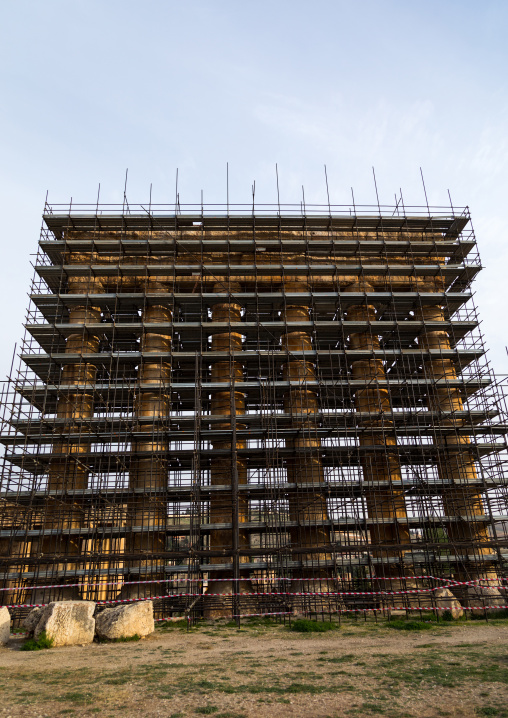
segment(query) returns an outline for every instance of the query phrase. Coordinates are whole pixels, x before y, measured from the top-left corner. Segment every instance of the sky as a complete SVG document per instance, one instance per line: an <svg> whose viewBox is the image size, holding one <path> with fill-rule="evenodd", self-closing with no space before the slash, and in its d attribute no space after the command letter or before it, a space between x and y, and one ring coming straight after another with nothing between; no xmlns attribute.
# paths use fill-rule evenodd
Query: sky
<svg viewBox="0 0 508 718"><path fill-rule="evenodd" d="M152 184L152 202L174 202L176 168L181 203L208 202L226 202L226 162L229 166L230 202L250 202L253 180L259 202L276 202L275 163L278 167L281 202L300 202L303 184L307 202L327 202L324 169L326 163L332 204L349 204L353 187L357 204L376 203L372 171L374 166L381 203L391 203L401 188L406 206L426 203L419 170L423 169L429 204L449 205L448 189L455 206L469 206L484 268L474 289L492 366L499 374L508 374L506 323L508 244L504 214L508 196L508 46L506 42L508 7L506 0L354 0L279 0L248 2L233 0L18 0L3 3L0 42L0 177L1 229L0 293L2 329L0 379L9 372L15 343L20 342L46 192L50 203L95 203L100 182L102 202L122 202L127 167L129 203L147 202Z"/></svg>

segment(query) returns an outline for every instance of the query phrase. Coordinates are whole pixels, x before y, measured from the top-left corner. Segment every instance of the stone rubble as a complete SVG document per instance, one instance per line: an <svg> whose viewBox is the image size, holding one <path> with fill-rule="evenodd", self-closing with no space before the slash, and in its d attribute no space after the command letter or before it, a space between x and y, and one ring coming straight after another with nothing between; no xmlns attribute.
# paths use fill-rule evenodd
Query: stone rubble
<svg viewBox="0 0 508 718"><path fill-rule="evenodd" d="M437 612L440 618L446 611L450 612L453 619L457 619L463 617L464 613L459 600L454 595L449 588L438 588L434 593L437 606L442 607L442 606L446 607L442 609L438 608Z"/></svg>
<svg viewBox="0 0 508 718"><path fill-rule="evenodd" d="M9 640L10 634L10 625L11 621L10 614L6 606L0 608L0 645L6 645Z"/></svg>
<svg viewBox="0 0 508 718"><path fill-rule="evenodd" d="M53 646L85 645L93 642L95 633L95 621L93 616L96 604L90 601L58 601L49 604L43 608L33 632L34 640L44 631L48 637L53 639Z"/></svg>
<svg viewBox="0 0 508 718"><path fill-rule="evenodd" d="M466 591L467 605L475 607L471 612L473 616L480 617L485 616L485 612L491 613L500 610L497 606L505 605L506 602L498 588L487 586L477 586L473 585L468 587ZM485 605L490 607L486 609L480 608Z"/></svg>
<svg viewBox="0 0 508 718"><path fill-rule="evenodd" d="M43 607L33 608L23 621L22 625L26 630L29 636L29 637L33 637L34 632L37 625L42 615L43 611Z"/></svg>
<svg viewBox="0 0 508 718"><path fill-rule="evenodd" d="M143 601L141 602L118 606L106 609L97 614L96 619L96 633L99 639L112 640L123 638L129 638L136 635L144 637L152 633L155 629L153 614L153 601Z"/></svg>

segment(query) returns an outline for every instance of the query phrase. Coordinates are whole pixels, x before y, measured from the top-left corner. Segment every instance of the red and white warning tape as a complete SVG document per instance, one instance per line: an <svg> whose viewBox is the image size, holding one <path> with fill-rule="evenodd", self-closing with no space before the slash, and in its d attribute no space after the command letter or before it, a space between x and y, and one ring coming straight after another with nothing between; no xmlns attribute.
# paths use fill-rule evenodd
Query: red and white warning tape
<svg viewBox="0 0 508 718"><path fill-rule="evenodd" d="M450 610L450 606L440 606L420 607L402 606L400 607L391 607L386 610L393 611L430 611L441 610L445 611ZM294 612L288 611L289 612L267 613L233 614L233 618L259 617L275 615L294 615ZM340 614L354 612L362 613L371 612L375 612L382 613L382 609L378 608L352 608L350 609L341 609L336 611ZM459 606L464 610L485 610L491 608L498 610L508 608L508 605L487 605L483 606L473 606L467 607Z"/></svg>
<svg viewBox="0 0 508 718"><path fill-rule="evenodd" d="M92 587L99 587L154 584L175 583L202 583L206 580L210 583L244 581L251 580L247 578L211 578L207 579L199 578L165 579L148 580L136 581L126 581L60 584L6 587L1 587L0 591L11 591L24 590L22 591L78 587L82 589ZM417 576L383 577L368 577L362 580L390 581L417 580L428 580L444 582L450 585L473 585L477 583L508 581L508 578L479 579L463 582L448 578L436 577L428 575L421 575ZM275 577L268 580L270 583L279 582L324 582L340 579L314 578L299 578ZM436 589L414 589L406 591L390 592L396 594L432 590ZM350 592L342 595L356 595ZM375 592L367 592L362 595L370 594Z"/></svg>
<svg viewBox="0 0 508 718"><path fill-rule="evenodd" d="M153 600L160 600L170 598L175 598L204 597L208 598L217 597L221 598L238 597L246 598L251 597L298 596L296 597L335 597L345 595L356 595L363 596L367 594L361 593L358 594L350 593L345 594L340 592L300 592L296 593L286 592L280 592L268 593L254 592L252 593L230 593L226 594L220 593L173 593L162 595L142 597L96 601L96 605L112 605L126 603L132 603ZM5 606L10 609L19 608L40 608L49 604L47 603L39 604L13 604ZM422 606L422 610L434 610L434 608L447 608L439 606L433 606L428 609ZM487 607L506 608L507 606L489 606ZM360 610L381 610L378 608L374 609L357 609ZM415 610L421 610L418 606Z"/></svg>
<svg viewBox="0 0 508 718"><path fill-rule="evenodd" d="M294 611L287 611L285 612L249 613L241 614L232 614L231 618L239 618L262 617L294 615ZM389 611L401 610L402 611L420 611L450 610L449 606L414 607L408 606L390 607ZM357 612L357 613L378 612L382 612L382 609L376 608L353 608L349 609L343 609L337 610L338 614ZM491 608L498 610L501 609L508 609L508 605L486 605L484 606L465 607L459 606L464 610L479 610L484 611ZM170 617L155 619L155 622L190 622L191 618L190 616L176 618ZM28 633L11 634L15 638L25 637ZM41 607L48 604L42 604L33 607ZM139 599L142 600L151 600L149 599ZM215 594L219 596L224 594ZM14 606L8 606L9 609Z"/></svg>

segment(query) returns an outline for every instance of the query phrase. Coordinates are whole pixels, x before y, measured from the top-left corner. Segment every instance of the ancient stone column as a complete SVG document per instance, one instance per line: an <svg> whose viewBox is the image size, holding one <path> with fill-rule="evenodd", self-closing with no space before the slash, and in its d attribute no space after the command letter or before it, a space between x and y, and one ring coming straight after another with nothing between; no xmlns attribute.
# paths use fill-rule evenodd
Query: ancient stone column
<svg viewBox="0 0 508 718"><path fill-rule="evenodd" d="M247 463L236 452L246 447L245 440L213 440L213 448L227 451L227 455L211 458L211 485L228 487L228 491L217 492L211 496L209 522L233 524L233 529L212 529L210 533L210 551L235 551L249 547L248 533L240 528L248 519L248 502L244 494L238 494L237 485L247 484ZM236 420L245 413L245 394L234 386L243 381L243 368L241 357L243 335L236 330L226 329L211 335L211 352L227 353L227 358L212 359L211 374L212 383L222 382L231 384L222 391L214 391L211 398L211 416L219 416L224 419L211 425L214 430L224 431L233 436L235 424L238 431L246 427ZM234 556L211 557L211 564L231 563L231 569L211 573L207 593L226 595L248 589L248 581L223 580L234 578ZM211 315L212 322L231 324L242 321L242 306L231 299L212 306ZM231 606L224 600L211 598L205 612L208 617L231 615ZM230 282L229 289L231 293L241 291L240 284ZM224 285L218 282L212 291L220 293L225 291Z"/></svg>
<svg viewBox="0 0 508 718"><path fill-rule="evenodd" d="M19 589L24 583L22 575L25 570L30 570L23 564L22 560L30 555L31 547L31 542L14 538L0 538L0 559L2 563L0 571L10 574L14 578L4 580L2 587L10 590L0 591L0 606L25 603L26 591ZM10 530L12 534L18 531L24 531L30 524L30 509L15 502L2 501L1 506L2 514L0 526L3 532ZM6 559L10 559L13 563L7 563Z"/></svg>
<svg viewBox="0 0 508 718"><path fill-rule="evenodd" d="M97 370L96 365L86 360L86 355L97 353L99 349L99 337L97 331L88 329L87 325L100 323L101 309L93 304L93 295L104 291L100 279L71 277L68 284L68 294L83 294L83 303L69 310L69 324L83 327L68 335L64 353L79 355L77 362L64 365L60 381L61 390L57 403L56 418L65 422L56 426L55 433L61 437L54 441L52 452L56 456L51 461L48 473L48 492L56 491L58 495L47 497L44 512L44 533L38 545L34 542L33 552L46 556L82 554L83 538L66 532L86 526L85 503L72 495L72 491L87 489L89 471L86 459L80 457L90 451L90 430L86 421L94 416L94 388ZM79 563L56 564L41 564L41 570L53 571L55 576L51 578L41 577L40 582L44 584L77 583L76 576L65 577L65 572L75 570ZM32 597L33 602L79 598L78 588L35 591ZM68 496L62 492L71 492Z"/></svg>
<svg viewBox="0 0 508 718"><path fill-rule="evenodd" d="M438 471L440 479L448 485L442 491L443 508L445 516L444 521L450 542L457 545L457 551L470 557L466 571L458 569L458 580L493 578L497 575L493 564L480 560L475 563L475 559L491 552L491 548L482 548L482 544L490 541L488 529L484 522L475 521L475 516L485 516L485 510L481 495L482 491L475 466L475 457L469 436L459 432L461 428L468 425L468 419L455 415L464 409L461 392L458 387L449 386L448 382L457 379L456 369L451 359L438 355L424 358L424 373L429 380L429 410L443 414L438 426L446 430L436 435L438 444ZM449 336L445 328L428 327L424 325L419 341L423 352L448 352L451 348ZM424 322L445 322L444 307L434 305L419 308L414 317ZM447 522L446 517L455 519Z"/></svg>
<svg viewBox="0 0 508 718"><path fill-rule="evenodd" d="M347 287L346 291L365 293L365 302L347 307L346 317L348 321L369 322L368 330L349 333L349 349L371 352L372 356L368 359L352 360L351 365L351 377L362 385L354 390L354 403L358 418L360 455L371 543L384 548L375 550L372 554L379 560L377 572L388 577L408 574L410 569L403 566L403 552L396 546L410 543L410 534L406 519L406 509L402 487L402 478L395 433L392 420L383 415L391 413L389 390L377 382L386 378L383 360L375 358L373 352L380 349L379 338L376 334L376 307L369 300L368 293L373 291L373 286L361 278Z"/></svg>
<svg viewBox="0 0 508 718"><path fill-rule="evenodd" d="M131 557L136 554L140 557L128 562L129 567L137 570L127 574L126 581L156 580L164 578L164 560L150 555L164 552L166 548L167 509L165 492L168 485L168 456L167 421L171 408L171 329L167 328L157 332L157 324L172 323L172 310L164 303L157 304L155 299L149 299L154 302L144 308L142 319L144 325L141 342L142 358L138 372L139 389L135 405L136 422L134 431L148 435L133 442L129 482L129 489L135 494L129 498L127 512L126 553ZM123 586L122 597L152 596L161 589L156 583ZM147 293L168 295L168 285L154 277L148 284ZM151 358L151 354L164 355Z"/></svg>
<svg viewBox="0 0 508 718"><path fill-rule="evenodd" d="M294 573L295 577L308 578L323 578L322 582L316 581L293 584L294 591L328 591L327 579L332 577L331 568L326 566L327 554L319 552L306 553L304 549L315 548L330 544L330 529L327 524L328 518L326 499L323 490L324 479L320 448L321 444L316 431L316 415L319 411L319 400L315 383L316 375L314 362L300 353L311 352L313 348L309 328L299 326L310 321L310 312L308 303L293 300L290 296L286 296L286 303L280 317L286 326L282 338L282 350L288 354L283 367L283 378L291 384L284 398L284 410L291 418L291 427L294 431L294 438L286 439L286 447L294 452L287 458L287 481L295 487L289 492L289 515L291 523L297 523L290 530L293 559L302 562L302 569ZM287 278L283 285L285 294L309 292L308 282L303 277Z"/></svg>

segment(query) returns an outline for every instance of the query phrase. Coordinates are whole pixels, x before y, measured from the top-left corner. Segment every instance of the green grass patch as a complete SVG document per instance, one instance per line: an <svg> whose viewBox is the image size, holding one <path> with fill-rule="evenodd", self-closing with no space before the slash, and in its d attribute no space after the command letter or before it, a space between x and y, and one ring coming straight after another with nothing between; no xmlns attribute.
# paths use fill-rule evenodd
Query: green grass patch
<svg viewBox="0 0 508 718"><path fill-rule="evenodd" d="M364 703L361 707L362 711L368 711L369 713L378 714L383 714L386 712L386 708L383 706L377 704L369 703Z"/></svg>
<svg viewBox="0 0 508 718"><path fill-rule="evenodd" d="M129 683L131 679L127 676L123 677L121 677L108 679L104 679L103 682L106 685L123 685Z"/></svg>
<svg viewBox="0 0 508 718"><path fill-rule="evenodd" d="M445 658L440 659L434 655L429 656L423 661L414 661L407 657L399 659L399 664L394 660L389 663L382 662L386 678L394 681L396 685L403 684L410 686L419 685L423 682L446 687L456 687L462 684L470 684L474 681L485 683L495 683L508 684L508 670L506 666L491 662L494 656L485 655L480 663L476 660L470 661L468 655L467 660L451 661L449 653Z"/></svg>
<svg viewBox="0 0 508 718"><path fill-rule="evenodd" d="M490 610L488 613L488 618L489 622L492 620L499 621L504 624L508 618L508 609L500 609L498 610Z"/></svg>
<svg viewBox="0 0 508 718"><path fill-rule="evenodd" d="M431 630L435 628L437 624L433 624L422 621L416 620L408 620L397 619L388 621L388 627L396 630L415 631L420 631Z"/></svg>
<svg viewBox="0 0 508 718"><path fill-rule="evenodd" d="M337 663L348 663L353 661L356 655L353 654L345 654L341 656L331 657L320 657L315 660L320 662Z"/></svg>
<svg viewBox="0 0 508 718"><path fill-rule="evenodd" d="M491 716L499 718L506 718L508 715L508 710L502 707L489 706L485 706L476 709L476 714L479 716Z"/></svg>
<svg viewBox="0 0 508 718"><path fill-rule="evenodd" d="M322 633L338 629L338 625L330 622L320 622L308 619L298 619L291 622L290 629L292 631L302 633Z"/></svg>
<svg viewBox="0 0 508 718"><path fill-rule="evenodd" d="M36 651L41 650L48 649L52 648L54 643L54 638L48 637L45 631L44 631L40 633L37 639L31 638L24 642L20 648L21 651Z"/></svg>
<svg viewBox="0 0 508 718"><path fill-rule="evenodd" d="M165 631L175 629L182 629L187 630L188 626L188 619L182 620L171 620L169 619L165 621L158 622L156 626L156 630L163 630Z"/></svg>
<svg viewBox="0 0 508 718"><path fill-rule="evenodd" d="M218 712L218 708L216 706L208 705L207 706L199 707L195 709L195 712L199 714L209 715Z"/></svg>

